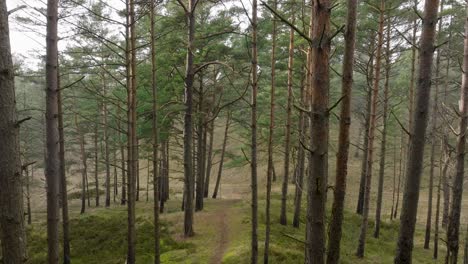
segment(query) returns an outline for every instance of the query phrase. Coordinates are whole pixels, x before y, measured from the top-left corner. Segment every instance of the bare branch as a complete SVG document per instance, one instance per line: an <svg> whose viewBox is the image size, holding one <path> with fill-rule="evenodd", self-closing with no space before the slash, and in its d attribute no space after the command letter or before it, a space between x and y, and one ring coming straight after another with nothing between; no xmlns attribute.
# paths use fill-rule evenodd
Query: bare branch
<svg viewBox="0 0 468 264"><path fill-rule="evenodd" d="M19 10L23 9L27 7L26 5L22 5L17 7L7 12L7 14L8 16Z"/></svg>

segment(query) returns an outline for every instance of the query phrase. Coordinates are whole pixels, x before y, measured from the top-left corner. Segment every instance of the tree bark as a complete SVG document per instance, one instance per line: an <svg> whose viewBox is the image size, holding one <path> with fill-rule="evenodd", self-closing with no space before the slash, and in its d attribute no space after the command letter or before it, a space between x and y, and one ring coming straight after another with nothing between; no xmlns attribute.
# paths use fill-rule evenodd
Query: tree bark
<svg viewBox="0 0 468 264"><path fill-rule="evenodd" d="M153 177L154 215L154 227L155 249L154 247L155 259L154 264L161 264L160 255L160 239L159 210L160 186L159 188L160 181L158 175L158 161L159 163L158 154L159 143L158 138L158 105L157 101L158 97L158 91L156 81L156 58L155 43L156 39L155 30L155 1L150 1L150 19L151 27L150 25L151 41L150 39L151 47L151 67L152 73L151 77L152 95L152 116L153 114L152 123L152 157ZM150 165L148 162L148 168Z"/></svg>
<svg viewBox="0 0 468 264"><path fill-rule="evenodd" d="M47 195L47 230L48 252L48 264L58 264L59 260L59 234L58 230L60 213L59 209L60 167L59 146L58 115L58 61L58 49L57 45L58 39L58 35L57 31L58 25L58 2L55 0L47 0L47 25L46 48L46 141L47 154L46 159L46 173Z"/></svg>
<svg viewBox="0 0 468 264"><path fill-rule="evenodd" d="M375 74L372 91L372 102L370 111L370 115L368 137L368 142L367 155L366 168L365 187L362 217L362 221L358 245L356 255L360 258L364 258L367 229L370 205L370 196L371 192L374 154L375 131L377 126L376 121L379 93L380 73L383 42L385 11L385 1L381 0L379 11L379 20L378 39L376 55Z"/></svg>
<svg viewBox="0 0 468 264"><path fill-rule="evenodd" d="M34 172L34 165L32 165L31 168L31 173L30 177L28 174L28 170L26 170L27 176L26 182L27 186L27 197L26 195L27 201L27 212L28 216L27 221L30 226L32 224L32 220L31 201L31 196L30 192L31 184L33 180Z"/></svg>
<svg viewBox="0 0 468 264"><path fill-rule="evenodd" d="M442 160L442 155L439 160L441 165L439 178L437 195L436 206L435 224L434 237L434 247L433 258L436 259L438 258L438 253L439 235L440 203L441 197L442 181L444 177L444 176L447 172L450 162L450 155L447 151L445 142L443 140L442 142L443 152L446 156L444 163Z"/></svg>
<svg viewBox="0 0 468 264"><path fill-rule="evenodd" d="M206 173L205 179L204 192L204 198L207 198L209 193L209 189L211 174L213 158L213 151L214 131L214 120L205 125L205 130L209 132L208 133L210 137L209 144L208 142L208 147L206 159L206 169L205 173Z"/></svg>
<svg viewBox="0 0 468 264"><path fill-rule="evenodd" d="M257 174L257 104L258 82L258 61L257 38L257 30L258 24L257 9L258 7L257 0L252 0L252 15L251 19L252 35L252 40L251 73L252 94L251 97L251 159L250 163L251 167L251 209L251 264L257 264L258 262L258 209L258 197Z"/></svg>
<svg viewBox="0 0 468 264"><path fill-rule="evenodd" d="M277 33L277 25L274 15L272 18L272 35L271 58L271 79L270 102L270 107L268 145L268 154L267 172L266 197L265 220L265 231L264 254L264 264L269 263L269 247L270 241L271 219L271 192L273 177L273 140L275 124L275 93L276 79L275 81L276 73L276 55ZM283 222L283 213L281 208L280 224L285 225L286 220L285 218ZM277 8L277 0L273 0L273 7L275 11Z"/></svg>
<svg viewBox="0 0 468 264"><path fill-rule="evenodd" d="M395 201L396 191L397 165L397 145L396 136L394 136L393 155L393 179L392 198L392 204L390 218L391 222L393 220L393 216L395 208Z"/></svg>
<svg viewBox="0 0 468 264"><path fill-rule="evenodd" d="M432 142L430 148L430 167L429 178L428 201L428 207L425 232L424 249L429 249L430 243L432 223L432 210L433 190L434 180L435 158L435 150L437 143L436 133L437 127L438 106L439 82L440 56L440 52L439 48L436 52L435 81L434 101L433 104L431 128L431 136ZM442 29L442 20L439 20L438 27L439 35ZM440 13L442 13L444 5L444 0L441 0L440 9Z"/></svg>
<svg viewBox="0 0 468 264"><path fill-rule="evenodd" d="M402 211L400 219L400 228L396 254L394 263L411 263L412 259L413 238L419 199L419 192L423 161L429 106L432 69L434 48L435 30L438 17L439 0L426 0L425 3L423 24L420 45L420 57L415 110L413 114L413 124L410 129L411 137L408 154L406 173L406 180Z"/></svg>
<svg viewBox="0 0 468 264"><path fill-rule="evenodd" d="M99 165L98 154L99 150L98 145L98 123L97 121L94 127L94 155L94 168L95 188L95 201L96 207L99 207L100 203L99 183Z"/></svg>
<svg viewBox="0 0 468 264"><path fill-rule="evenodd" d="M281 209L280 220L280 224L287 225L287 200L289 177L290 150L291 134L291 118L292 110L293 88L293 81L294 47L294 31L291 27L290 32L289 41L288 75L288 79L287 84L288 89L287 110L287 115L285 137L285 150L284 167L284 171L282 187ZM293 15L292 21L295 20Z"/></svg>
<svg viewBox="0 0 468 264"><path fill-rule="evenodd" d="M3 263L25 263L27 259L26 239L25 232L23 210L23 199L21 173L19 130L15 105L15 96L14 71L11 53L9 33L8 12L5 0L0 2L0 106L0 147L0 227L0 235ZM56 175L50 175L49 179L59 180L52 177ZM58 206L56 210L50 212L58 212Z"/></svg>
<svg viewBox="0 0 468 264"><path fill-rule="evenodd" d="M217 197L220 186L220 184L222 173L223 166L228 136L228 132L230 123L231 116L231 112L227 112L226 124L224 134L223 144L222 147L221 154L218 171L215 187L212 197L212 198L216 199Z"/></svg>
<svg viewBox="0 0 468 264"><path fill-rule="evenodd" d="M367 81L368 85L367 90L367 103L365 115L364 126L364 132L363 153L363 157L361 165L361 173L358 200L357 206L356 213L362 215L363 211L364 198L366 178L366 170L368 155L368 151L367 153L369 142L369 132L370 124L369 122L371 117L372 91L371 85L374 79L374 56L375 36L373 31L371 37L372 40L370 44L369 51L370 55L369 62L369 68L367 74Z"/></svg>
<svg viewBox="0 0 468 264"><path fill-rule="evenodd" d="M293 227L299 228L300 222L301 209L304 180L305 168L305 158L306 154L304 149L302 145L306 140L305 135L307 117L302 110L299 114L299 119L298 136L299 134L298 152L297 173L295 181L295 189L294 208ZM308 76L306 67L304 67L304 75L301 81L301 102L303 106L307 109L307 101L305 88L309 86Z"/></svg>
<svg viewBox="0 0 468 264"><path fill-rule="evenodd" d="M447 228L449 214L450 202L450 178L448 173L443 174L442 183L443 201L442 218L442 227ZM447 46L446 57L447 59L445 73L444 92L443 103L447 105L447 100L449 85L449 75L451 64L450 66L451 58L451 44L452 32L451 28L452 24L452 20L450 20L449 28L449 34ZM442 134L443 132L444 144L449 140L448 132L449 134L448 130L445 125ZM445 150L448 152L448 149Z"/></svg>
<svg viewBox="0 0 468 264"><path fill-rule="evenodd" d="M468 124L468 46L468 7L466 10L464 44L463 69L460 100L459 101L459 113L460 115L458 137L456 151L456 172L452 187L452 200L447 233L447 243L448 249L447 253L448 255L447 259L450 264L456 264L458 260L458 253L460 245L459 238L460 223L462 200L465 168L466 136L468 132L467 128Z"/></svg>
<svg viewBox="0 0 468 264"><path fill-rule="evenodd" d="M351 122L351 99L353 84L353 73L354 65L356 22L358 0L347 0L347 13L345 37L345 52L343 62L342 85L342 96L340 118L338 150L336 164L336 175L331 220L329 230L329 235L327 257L327 264L335 264L339 263L340 253L340 243L342 234L342 230L344 203L346 193L347 173L349 150L349 133Z"/></svg>
<svg viewBox="0 0 468 264"><path fill-rule="evenodd" d="M386 41L385 73L384 96L382 120L383 124L379 166L379 177L377 199L376 213L374 235L375 238L378 238L380 234L380 227L382 206L383 192L384 181L386 161L387 135L388 123L388 112L389 90L389 84L391 65L390 58L391 34L390 19L387 22L387 36L386 34L387 42Z"/></svg>
<svg viewBox="0 0 468 264"><path fill-rule="evenodd" d="M83 166L81 170L82 178L82 184L81 203L81 207L80 214L84 214L86 209L86 190L87 168L87 160L85 150L85 141L84 136L81 132L78 123L78 114L76 113L75 112L74 117L75 129L78 136L78 140L80 145L80 153L82 165Z"/></svg>
<svg viewBox="0 0 468 264"><path fill-rule="evenodd" d="M128 197L127 202L128 218L127 247L127 264L136 264L136 239L135 216L136 190L136 180L138 173L138 144L136 132L136 123L137 117L136 104L136 94L137 90L136 83L136 37L135 20L136 22L135 4L135 0L128 0L127 11L127 29L128 33L126 50L127 54L127 90L128 110L127 117L128 127L127 132L128 148L127 152L128 162Z"/></svg>
<svg viewBox="0 0 468 264"><path fill-rule="evenodd" d="M322 1L312 2L311 17L312 15L312 39L318 43L310 43L311 47L311 63L310 68L313 73L311 80L311 110L310 117L311 121L310 132L310 149L314 151L310 153L308 186L306 227L306 243L305 262L309 264L316 263L324 263L325 259L325 209L327 185L328 149L328 119L329 111L328 107L329 99L329 90L330 82L329 78L330 32L330 24L331 0L324 0Z"/></svg>
<svg viewBox="0 0 468 264"><path fill-rule="evenodd" d="M188 0L188 5L186 9L188 11L186 14L186 23L188 28L187 37L188 37L185 79L185 102L184 131L184 197L185 195L184 204L184 236L189 237L194 235L193 224L193 207L194 185L194 178L192 160L193 121L192 117L193 113L193 98L194 68L194 52L195 22L194 8L195 6L195 0Z"/></svg>
<svg viewBox="0 0 468 264"><path fill-rule="evenodd" d="M203 210L204 204L204 191L205 183L204 185L205 167L206 141L206 131L204 126L205 120L204 103L204 93L203 74L199 73L199 82L198 105L198 117L197 132L198 136L197 147L197 154L198 154L196 159L197 163L197 171L196 194L196 198L195 211L199 211Z"/></svg>
<svg viewBox="0 0 468 264"><path fill-rule="evenodd" d="M119 143L120 147L120 151L121 171L122 180L121 193L121 205L125 205L126 203L126 199L127 195L126 190L126 176L128 172L125 168L125 146L123 142L124 133L120 133L119 136L120 141ZM117 118L117 126L120 131L123 131L120 120L124 118L124 117L120 115L120 106L119 104L117 108L118 110L118 114L117 114L119 118ZM128 85L128 80L127 83Z"/></svg>
<svg viewBox="0 0 468 264"><path fill-rule="evenodd" d="M393 218L396 219L398 214L399 203L400 199L400 192L401 182L403 174L403 161L405 158L404 143L404 137L403 130L401 134L400 149L399 167L398 184L397 182L396 201L395 208L393 214Z"/></svg>
<svg viewBox="0 0 468 264"><path fill-rule="evenodd" d="M109 207L110 205L111 195L110 178L111 180L110 173L110 152L109 147L108 124L108 112L106 100L107 89L106 85L105 73L101 73L102 83L102 94L104 98L102 102L102 109L103 125L104 153L106 173L106 194L105 207Z"/></svg>

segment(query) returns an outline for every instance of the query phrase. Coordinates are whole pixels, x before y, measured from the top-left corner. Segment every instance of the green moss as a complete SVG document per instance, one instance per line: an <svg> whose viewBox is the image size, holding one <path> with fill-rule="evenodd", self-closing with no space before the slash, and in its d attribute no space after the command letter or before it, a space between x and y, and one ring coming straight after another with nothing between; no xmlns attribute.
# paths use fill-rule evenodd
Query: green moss
<svg viewBox="0 0 468 264"><path fill-rule="evenodd" d="M70 220L70 241L73 263L100 264L116 264L125 262L127 247L127 223L126 210L115 208L110 210L103 209L89 214L84 214ZM136 251L139 263L152 263L154 260L154 241L153 234L154 226L149 215L143 215L136 218L137 240ZM37 224L28 230L29 263L46 263L47 255L47 250L46 229L45 224ZM177 242L171 238L166 223L162 223L161 232L162 237L161 244L162 259L170 260L174 252L183 252L188 250L194 248L193 244ZM175 260L173 263L181 263ZM168 261L163 263L172 263Z"/></svg>

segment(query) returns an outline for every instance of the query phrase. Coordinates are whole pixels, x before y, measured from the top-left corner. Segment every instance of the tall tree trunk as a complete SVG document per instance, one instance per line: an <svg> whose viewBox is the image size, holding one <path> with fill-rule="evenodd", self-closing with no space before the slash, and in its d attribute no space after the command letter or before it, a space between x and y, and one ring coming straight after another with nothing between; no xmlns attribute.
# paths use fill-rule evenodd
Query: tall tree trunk
<svg viewBox="0 0 468 264"><path fill-rule="evenodd" d="M58 264L59 260L59 234L58 230L60 213L59 208L60 168L58 118L58 63L58 49L57 45L58 37L58 2L55 0L47 0L47 25L46 48L46 142L47 153L46 160L46 173L47 195L47 230L48 252L48 264Z"/></svg>
<svg viewBox="0 0 468 264"><path fill-rule="evenodd" d="M306 226L306 242L305 263L324 263L325 259L325 209L327 185L328 149L328 117L329 111L328 107L329 99L329 66L330 44L330 24L331 0L325 0L312 3L311 15L313 20L312 27L312 40L320 40L320 43L310 43L311 47L311 63L310 68L313 73L311 80L311 110L310 117L311 121L310 132L310 149L314 151L310 153L308 186Z"/></svg>
<svg viewBox="0 0 468 264"><path fill-rule="evenodd" d="M444 177L444 176L447 172L450 162L450 157L446 150L446 145L444 141L442 139L442 143L441 145L443 149L443 153L447 156L444 162L442 160L442 153L439 162L441 167L439 171L440 171L438 186L436 205L435 225L434 236L434 247L433 258L436 259L438 258L438 253L439 235L440 203L441 197L442 181Z"/></svg>
<svg viewBox="0 0 468 264"><path fill-rule="evenodd" d="M118 174L117 170L118 170L117 166L118 162L117 155L117 146L114 146L113 154L114 170L113 175L114 173L113 186L113 200L114 204L116 202L116 198L118 194ZM115 135L116 139L117 137L118 139L119 133L118 131ZM114 143L115 145L115 142Z"/></svg>
<svg viewBox="0 0 468 264"><path fill-rule="evenodd" d="M443 201L442 218L442 227L447 228L448 221L449 216L450 200L450 178L448 173L443 174L442 183ZM452 29L451 31L452 25L452 21L451 19L448 27L449 31L449 35L448 40L446 54L447 59L445 72L444 91L443 103L447 105L447 100L449 85L449 77L451 57L451 47ZM449 140L449 132L445 125L442 134L443 132L444 144ZM446 153L449 150L446 148Z"/></svg>
<svg viewBox="0 0 468 264"><path fill-rule="evenodd" d="M464 249L463 264L468 264L468 231L465 230L465 238Z"/></svg>
<svg viewBox="0 0 468 264"><path fill-rule="evenodd" d="M208 197L211 174L213 159L213 152L214 132L214 120L205 125L205 130L209 132L207 133L211 136L209 141L206 159L206 169L205 173L206 173L205 179L204 192L204 198Z"/></svg>
<svg viewBox="0 0 468 264"><path fill-rule="evenodd" d="M195 6L195 0L188 0L188 5L186 8L187 11L186 16L188 29L187 36L188 37L185 79L185 102L184 131L184 197L185 195L184 204L184 236L189 237L194 235L193 224L193 207L194 185L194 178L192 160L193 121L192 117L193 113L193 87L195 71L194 70L194 52L195 22L194 8Z"/></svg>
<svg viewBox="0 0 468 264"><path fill-rule="evenodd" d="M390 218L391 222L393 220L393 216L395 208L395 201L396 191L397 165L397 145L396 136L394 136L393 151L393 179L392 198L392 202Z"/></svg>
<svg viewBox="0 0 468 264"><path fill-rule="evenodd" d="M126 190L126 176L128 172L129 171L125 169L125 146L123 142L123 139L125 135L124 133L120 133L118 137L119 139L120 154L121 168L122 183L121 188L121 205L125 205L126 203L126 199L127 195ZM120 115L121 108L119 103L117 107L118 111L117 116L118 114L117 122L117 126L119 131L122 131L121 121L124 117ZM127 83L128 85L128 81L127 79Z"/></svg>
<svg viewBox="0 0 468 264"><path fill-rule="evenodd" d="M110 205L111 196L110 179L110 152L109 147L108 124L108 112L106 100L107 89L106 85L105 73L102 73L101 77L102 79L102 94L104 98L102 101L102 106L103 126L104 148L104 153L106 173L106 194L105 207L109 207Z"/></svg>
<svg viewBox="0 0 468 264"><path fill-rule="evenodd" d="M384 181L386 161L387 136L387 132L388 112L389 90L389 84L391 65L390 58L391 34L390 19L387 22L387 36L386 34L387 42L386 41L385 73L384 96L382 120L383 124L379 166L379 177L377 198L376 215L374 235L375 238L378 238L380 234L380 227L382 206L383 192Z"/></svg>
<svg viewBox="0 0 468 264"><path fill-rule="evenodd" d="M368 154L369 136L368 138L369 133L371 113L372 95L372 90L371 85L373 84L374 76L374 60L375 36L373 31L371 37L372 40L369 47L370 58L369 59L369 65L367 73L367 103L366 109L364 117L364 133L363 152L363 156L361 166L361 170L359 190L357 208L355 213L362 215L363 211L364 198L366 179L366 173Z"/></svg>
<svg viewBox="0 0 468 264"><path fill-rule="evenodd" d="M33 182L34 174L34 165L32 165L31 168L31 173L30 177L28 174L28 170L26 170L27 176L26 182L27 192L27 197L26 195L27 201L27 212L28 216L27 221L30 226L32 224L32 220L31 201L31 192L30 194L31 183Z"/></svg>
<svg viewBox="0 0 468 264"><path fill-rule="evenodd" d="M405 160L405 154L406 152L404 150L404 137L403 130L401 134L400 149L399 168L398 183L397 181L396 202L395 207L393 215L393 218L396 219L398 214L399 203L400 199L400 190L403 173L403 160Z"/></svg>
<svg viewBox="0 0 468 264"><path fill-rule="evenodd" d="M136 239L135 216L136 190L136 179L138 176L138 142L136 132L136 122L137 118L136 103L136 95L137 91L136 82L136 30L135 25L136 17L134 0L128 0L127 27L129 38L127 36L127 81L128 103L128 115L127 119L128 125L127 133L128 147L127 153L128 161L128 197L127 202L128 218L127 247L127 264L136 264Z"/></svg>
<svg viewBox="0 0 468 264"><path fill-rule="evenodd" d="M459 102L459 110L460 116L458 136L456 151L456 172L452 186L452 200L447 233L448 256L447 258L450 264L456 264L458 259L458 253L460 244L459 239L459 235L461 211L464 180L465 167L466 141L468 130L467 131L468 121L468 43L468 6L466 10L464 43L463 70L461 90L461 94Z"/></svg>
<svg viewBox="0 0 468 264"><path fill-rule="evenodd" d="M251 264L258 264L258 236L257 232L258 226L258 197L257 174L257 104L258 82L258 61L257 38L257 30L258 24L257 9L258 7L257 0L252 0L252 15L251 19L252 35L252 40L251 75L252 92L251 99L251 159L250 163L251 167L251 210Z"/></svg>
<svg viewBox="0 0 468 264"><path fill-rule="evenodd" d="M430 167L429 178L428 201L428 208L427 215L425 232L424 249L429 249L430 243L432 223L432 210L433 190L434 180L435 158L435 148L437 144L436 132L437 128L438 105L439 83L440 55L440 51L439 48L436 52L435 81L434 101L433 104L431 128L431 135L432 143L430 147ZM438 33L440 34L442 27L442 18L438 24ZM441 0L440 9L440 13L442 13L444 5L444 0Z"/></svg>
<svg viewBox="0 0 468 264"><path fill-rule="evenodd" d="M361 258L364 257L367 230L370 205L370 198L371 192L374 155L374 146L376 125L376 117L378 104L381 62L383 42L385 11L385 1L381 0L379 11L379 20L378 39L376 55L375 74L372 91L372 102L370 112L367 155L366 168L365 187L361 227L358 245L356 255Z"/></svg>
<svg viewBox="0 0 468 264"><path fill-rule="evenodd" d="M275 109L275 93L276 79L275 81L276 73L276 55L277 33L277 25L274 15L272 18L272 35L271 58L271 79L270 102L269 130L268 141L268 151L267 176L266 197L265 220L265 226L266 224L265 233L264 256L264 262L265 264L269 263L269 246L270 242L271 208L271 192L273 177L273 141L275 122L275 115L274 117ZM273 7L276 11L277 7L277 0L273 0ZM280 220L280 223L283 224L283 220Z"/></svg>
<svg viewBox="0 0 468 264"><path fill-rule="evenodd" d="M287 224L287 200L289 177L290 150L291 132L291 118L292 110L293 88L293 74L294 52L294 31L291 27L290 32L289 54L288 65L288 80L287 85L288 89L287 110L287 116L285 136L285 148L284 169L284 173L282 187L281 209L280 220L280 224L285 225ZM294 23L294 16L292 19Z"/></svg>
<svg viewBox="0 0 468 264"><path fill-rule="evenodd" d="M222 147L221 154L218 171L215 187L212 197L212 198L216 199L219 191L222 172L226 148L228 136L228 132L230 123L231 116L231 112L228 112L227 115L226 120L226 124L224 134L223 144Z"/></svg>
<svg viewBox="0 0 468 264"><path fill-rule="evenodd" d="M0 2L0 106L0 146L0 231L0 235L3 263L25 263L27 258L26 240L23 213L23 201L21 175L20 147L19 134L19 125L16 112L15 99L14 71L11 54L9 33L8 12L5 0ZM54 174L48 174L48 182L52 180L58 183L58 175ZM51 41L46 44L57 43L56 38L50 33ZM51 200L49 205L55 205L56 200ZM58 203L57 208L49 212L58 212ZM48 78L52 77L53 72L48 74ZM54 57L48 56L50 62ZM52 233L56 238L58 238L58 234ZM58 88L55 82L54 91ZM49 1L51 6L53 6L53 2ZM48 188L48 193L53 189ZM55 130L58 126L55 122ZM49 198L57 198L56 195ZM51 15L53 10L49 10ZM55 168L59 164L54 164ZM49 52L48 55L54 55ZM30 213L27 218L30 219ZM58 249L58 240L56 245ZM48 71L52 70L48 67ZM47 80L51 83L51 79ZM58 251L56 255L58 259Z"/></svg>
<svg viewBox="0 0 468 264"><path fill-rule="evenodd" d="M349 133L351 122L351 99L353 84L353 75L355 47L356 19L357 15L357 0L347 0L347 25L345 33L345 52L343 62L342 87L342 97L340 117L338 151L336 165L336 176L331 220L329 230L329 235L327 257L327 264L338 264L340 256L340 244L342 233L342 228L344 205L346 190L349 149Z"/></svg>
<svg viewBox="0 0 468 264"><path fill-rule="evenodd" d="M154 247L155 259L154 264L161 264L160 255L160 237L159 212L160 184L160 180L158 176L158 150L159 146L158 135L158 105L157 101L158 97L158 91L156 83L156 58L155 43L156 39L155 30L155 1L150 1L150 19L151 27L150 25L151 41L150 39L151 47L151 64L152 76L151 80L152 92L152 116L153 114L152 123L152 156L153 178L154 213L154 227L155 249ZM148 168L150 165L148 162Z"/></svg>
<svg viewBox="0 0 468 264"><path fill-rule="evenodd" d="M306 125L307 117L302 110L299 114L298 134L299 140L298 145L298 150L297 173L295 181L295 191L294 206L293 227L298 228L300 224L300 220L302 199L305 168L305 158L306 154L304 149L302 145L305 141L305 137ZM300 93L301 103L304 107L307 104L306 91L305 91L309 86L308 76L306 67L304 66L304 72L303 77L301 80L301 91ZM307 107L304 108L307 109Z"/></svg>
<svg viewBox="0 0 468 264"><path fill-rule="evenodd" d="M428 118L433 58L434 49L435 29L438 17L439 0L426 0L420 46L420 57L415 109L413 116L413 126L410 128L411 138L408 155L406 173L406 180L402 211L400 219L401 224L400 227L395 263L411 263L411 258L413 245L413 241L419 197L419 192L423 161L426 131Z"/></svg>
<svg viewBox="0 0 468 264"><path fill-rule="evenodd" d="M94 127L94 155L94 168L95 188L95 201L96 207L99 207L100 203L99 183L99 165L98 154L99 150L98 145L98 123L96 123Z"/></svg>
<svg viewBox="0 0 468 264"><path fill-rule="evenodd" d="M205 183L204 185L205 167L206 141L206 131L204 128L205 118L204 107L204 93L203 74L199 73L199 78L198 114L197 135L198 133L197 149L197 173L196 196L196 203L195 210L199 211L203 210L204 195L204 191Z"/></svg>
<svg viewBox="0 0 468 264"><path fill-rule="evenodd" d="M85 213L86 205L86 190L87 168L87 160L85 150L85 141L84 136L81 132L78 123L78 114L76 113L75 112L74 117L75 129L78 136L78 138L80 146L80 153L82 165L83 166L81 170L82 180L81 206L80 214L81 214Z"/></svg>
<svg viewBox="0 0 468 264"><path fill-rule="evenodd" d="M57 71L58 89L57 93L58 105L58 118L59 140L59 153L60 163L59 167L60 171L60 191L62 207L62 222L63 244L63 260L64 264L69 264L71 260L70 259L69 224L68 202L67 187L66 175L65 168L65 140L64 135L63 112L63 104L61 92L60 87L60 78L59 71Z"/></svg>
<svg viewBox="0 0 468 264"><path fill-rule="evenodd" d="M136 192L136 196L135 201L139 201L140 193L140 167L139 150L138 145L139 147L139 139L137 133L138 133L136 127L135 129L135 133L136 143L134 147L135 148L135 152L134 157L136 169L135 167L136 188L135 190ZM135 100L135 113L137 110L137 103ZM135 119L131 122L137 122L137 117L135 117ZM136 112L135 115L137 115Z"/></svg>

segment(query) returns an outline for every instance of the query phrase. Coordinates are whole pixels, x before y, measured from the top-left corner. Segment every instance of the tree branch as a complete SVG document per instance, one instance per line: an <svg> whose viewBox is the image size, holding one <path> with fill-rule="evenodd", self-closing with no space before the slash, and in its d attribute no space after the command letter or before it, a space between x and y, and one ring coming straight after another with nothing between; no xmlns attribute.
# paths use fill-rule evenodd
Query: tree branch
<svg viewBox="0 0 468 264"><path fill-rule="evenodd" d="M284 23L286 24L299 34L301 37L308 41L310 45L312 44L312 40L303 32L300 30L285 18L281 15L275 10L266 3L263 1L261 1L261 4L264 6L278 18Z"/></svg>

